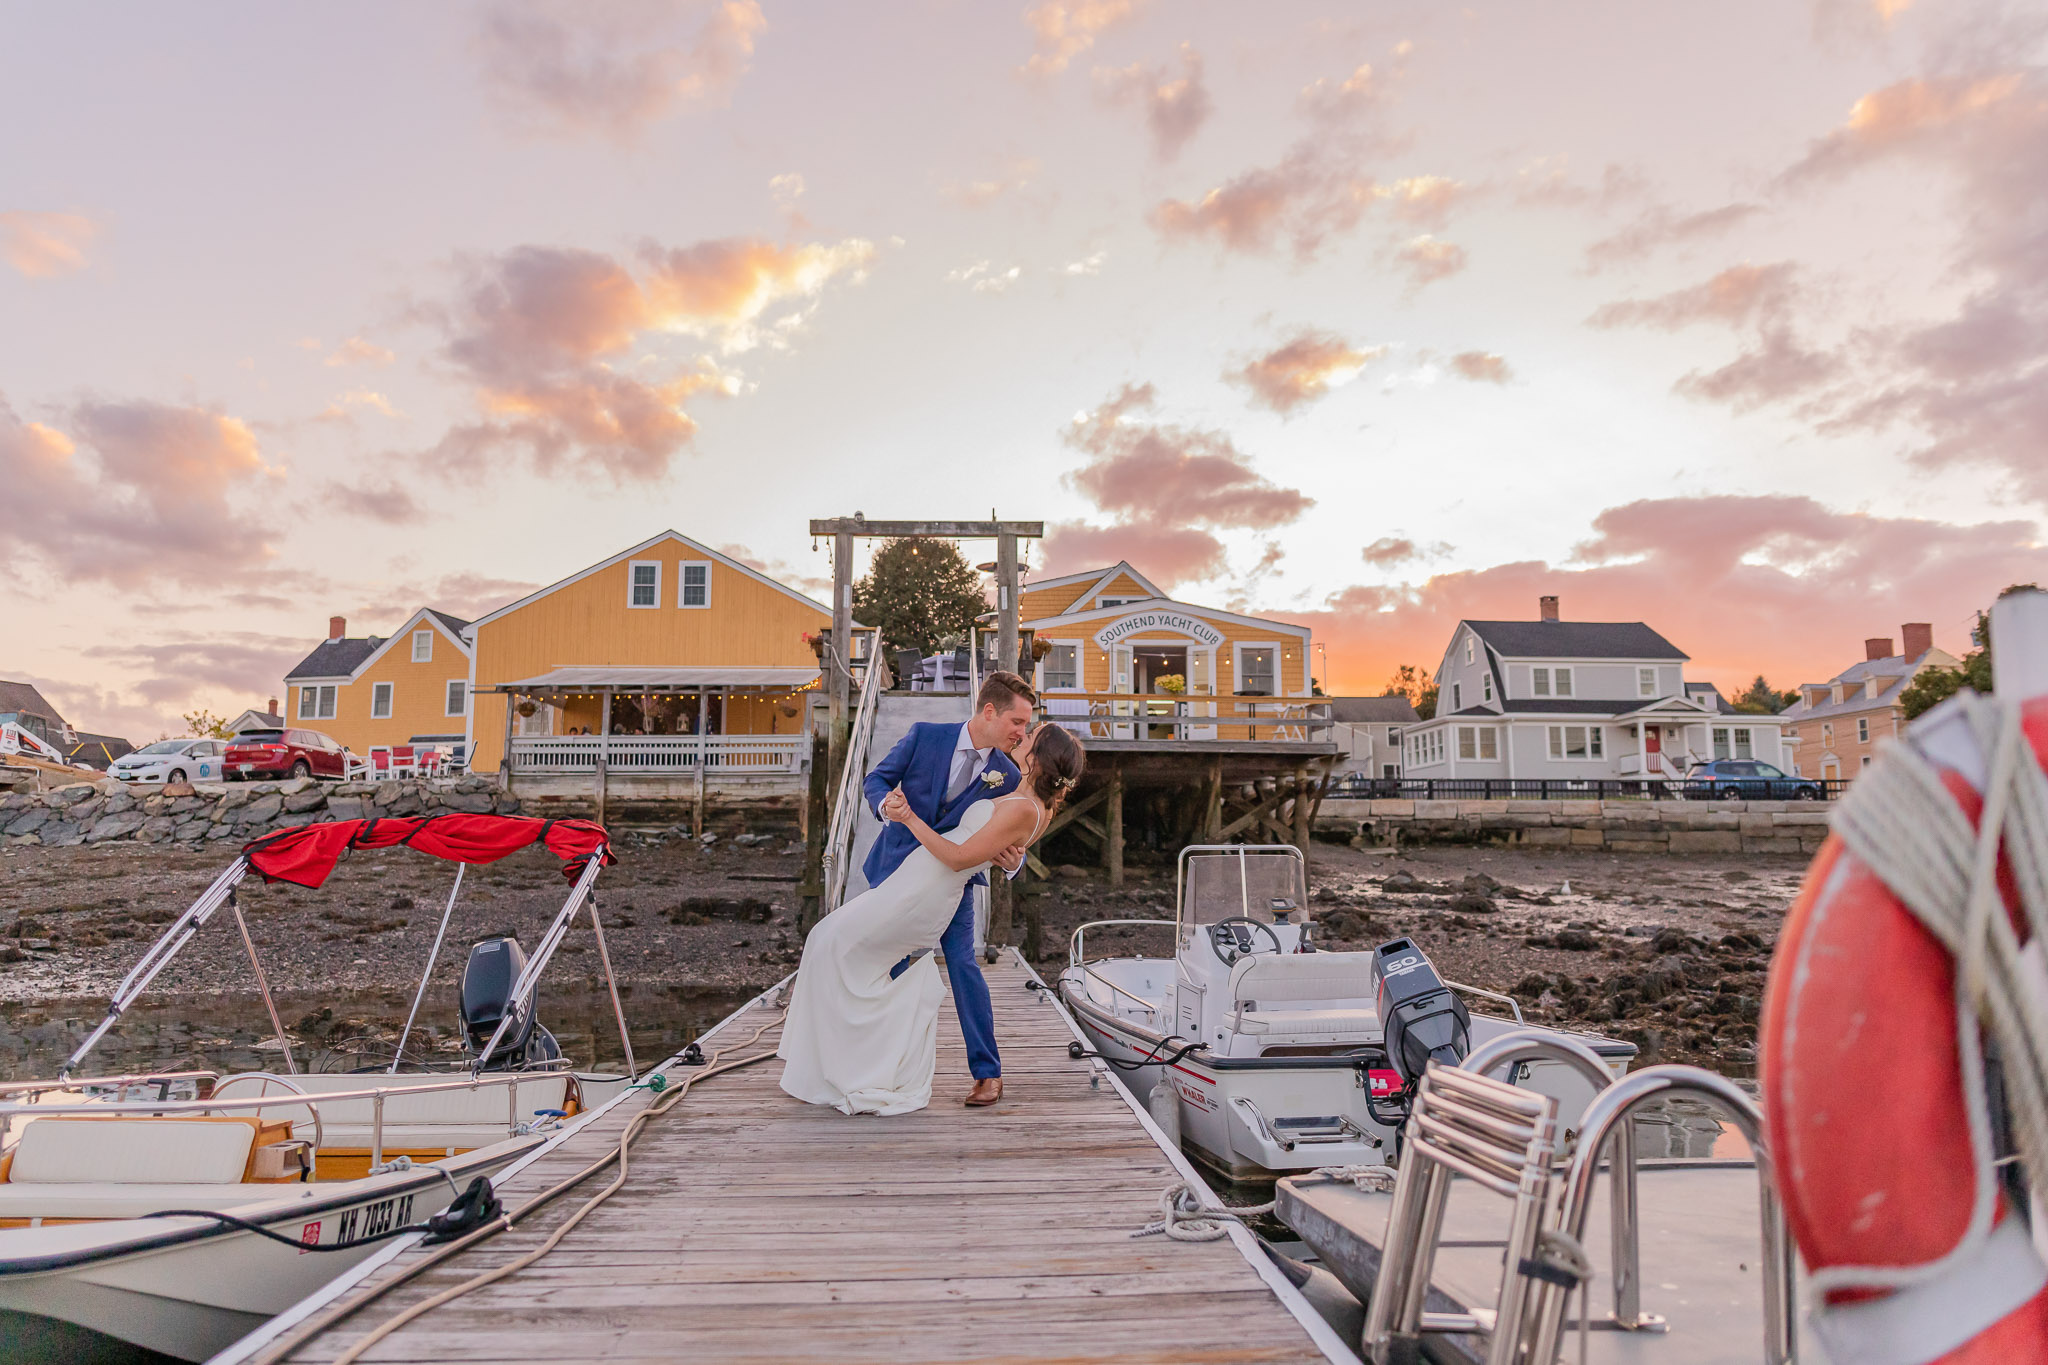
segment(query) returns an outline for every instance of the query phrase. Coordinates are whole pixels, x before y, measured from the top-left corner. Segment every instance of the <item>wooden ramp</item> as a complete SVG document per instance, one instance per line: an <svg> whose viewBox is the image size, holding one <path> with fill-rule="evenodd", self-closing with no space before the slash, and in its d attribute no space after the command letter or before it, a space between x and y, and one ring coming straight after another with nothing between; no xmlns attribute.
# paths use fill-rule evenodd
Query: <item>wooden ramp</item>
<svg viewBox="0 0 2048 1365"><path fill-rule="evenodd" d="M949 998L940 1024L939 1079L931 1108L910 1116L849 1118L782 1095L777 1060L709 1079L635 1142L630 1182L536 1265L438 1308L374 1346L364 1359L378 1362L586 1360L790 1361L1293 1362L1353 1359L1242 1237L1201 1244L1133 1237L1182 1173L1107 1078L1091 1088L1095 1063L1069 1059L1070 1027L1013 952L988 971L1006 1076L1006 1099L993 1109L968 1110L959 1103L970 1083ZM534 1247L605 1181L601 1175L525 1223L430 1271L304 1345L288 1359L325 1363L401 1309ZM508 1208L600 1155L649 1096L638 1090L501 1188ZM757 1002L703 1040L705 1050L734 1049L775 1012ZM364 1277L372 1285L420 1256L409 1249ZM774 1048L777 1029L728 1056Z"/></svg>

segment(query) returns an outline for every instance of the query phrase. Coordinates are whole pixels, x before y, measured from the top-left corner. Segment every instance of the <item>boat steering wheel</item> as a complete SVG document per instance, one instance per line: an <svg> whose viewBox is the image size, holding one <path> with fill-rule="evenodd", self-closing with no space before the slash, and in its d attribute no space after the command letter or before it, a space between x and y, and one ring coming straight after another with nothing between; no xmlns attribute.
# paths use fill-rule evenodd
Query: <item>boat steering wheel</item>
<svg viewBox="0 0 2048 1365"><path fill-rule="evenodd" d="M281 1086L289 1093L304 1097L308 1093L298 1081L279 1074L259 1071L235 1074L225 1078L216 1085L209 1098L223 1098L221 1091L241 1081L260 1081L265 1083L257 1098L266 1098L269 1094L269 1083L274 1082ZM314 1128L314 1156L324 1147L324 1121L321 1116L318 1103L309 1099L304 1106L311 1115ZM260 1118L264 1110L249 1110Z"/></svg>
<svg viewBox="0 0 2048 1365"><path fill-rule="evenodd" d="M1211 924L1209 937L1212 950L1226 966L1232 965L1239 957L1252 955L1262 950L1252 946L1250 933L1234 934L1224 932L1226 925L1241 924L1264 933L1272 945L1271 952L1275 954L1284 953L1284 948L1270 925L1247 916L1239 915L1226 917Z"/></svg>

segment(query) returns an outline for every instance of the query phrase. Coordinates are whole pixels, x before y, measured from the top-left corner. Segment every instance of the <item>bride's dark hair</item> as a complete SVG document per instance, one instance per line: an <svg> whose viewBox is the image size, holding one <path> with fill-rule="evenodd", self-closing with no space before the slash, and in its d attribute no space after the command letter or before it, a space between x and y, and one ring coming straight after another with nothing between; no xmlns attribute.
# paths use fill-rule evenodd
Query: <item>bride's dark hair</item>
<svg viewBox="0 0 2048 1365"><path fill-rule="evenodd" d="M1034 733L1030 755L1032 770L1030 777L1033 793L1049 810L1071 793L1086 770L1085 752L1079 739L1059 724L1045 722Z"/></svg>

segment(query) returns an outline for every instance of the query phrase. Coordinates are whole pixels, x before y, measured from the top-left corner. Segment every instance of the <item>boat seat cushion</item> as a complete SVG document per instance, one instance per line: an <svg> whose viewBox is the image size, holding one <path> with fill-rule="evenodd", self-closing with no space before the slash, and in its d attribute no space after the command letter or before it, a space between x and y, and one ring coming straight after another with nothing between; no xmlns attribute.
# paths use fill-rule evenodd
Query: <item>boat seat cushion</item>
<svg viewBox="0 0 2048 1365"><path fill-rule="evenodd" d="M230 1184L242 1182L259 1128L257 1120L238 1117L168 1118L50 1117L28 1122L13 1151L7 1180L15 1184L81 1183Z"/></svg>
<svg viewBox="0 0 2048 1365"><path fill-rule="evenodd" d="M1240 1034L1259 1037L1267 1044L1290 1042L1377 1043L1382 1039L1380 1020L1375 1010L1368 1008L1319 1008L1306 1010L1245 1011L1231 1020Z"/></svg>
<svg viewBox="0 0 2048 1365"><path fill-rule="evenodd" d="M1242 957L1232 966L1230 982L1233 1007L1251 1011L1276 1008L1303 1001L1329 1002L1371 1008L1373 998L1372 957L1369 953L1320 952L1291 954L1255 954Z"/></svg>

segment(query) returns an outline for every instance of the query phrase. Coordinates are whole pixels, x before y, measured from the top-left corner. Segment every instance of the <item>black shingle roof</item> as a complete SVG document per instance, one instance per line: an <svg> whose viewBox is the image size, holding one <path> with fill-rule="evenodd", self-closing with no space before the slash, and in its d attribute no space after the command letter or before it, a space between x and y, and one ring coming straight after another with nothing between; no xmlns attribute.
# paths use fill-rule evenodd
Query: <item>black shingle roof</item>
<svg viewBox="0 0 2048 1365"><path fill-rule="evenodd" d="M0 712L27 713L41 716L61 726L64 722L60 712L30 683L0 680Z"/></svg>
<svg viewBox="0 0 2048 1365"><path fill-rule="evenodd" d="M1630 658L1686 660L1690 657L1642 622L1482 621L1469 619L1465 623L1504 658Z"/></svg>
<svg viewBox="0 0 2048 1365"><path fill-rule="evenodd" d="M381 641L378 637L328 639L317 646L304 660L285 675L286 679L346 676L367 659Z"/></svg>
<svg viewBox="0 0 2048 1365"><path fill-rule="evenodd" d="M1419 718L1412 704L1406 697L1396 696L1332 698L1329 703L1333 720L1345 723L1372 723L1395 724L1418 722Z"/></svg>

